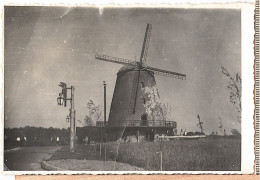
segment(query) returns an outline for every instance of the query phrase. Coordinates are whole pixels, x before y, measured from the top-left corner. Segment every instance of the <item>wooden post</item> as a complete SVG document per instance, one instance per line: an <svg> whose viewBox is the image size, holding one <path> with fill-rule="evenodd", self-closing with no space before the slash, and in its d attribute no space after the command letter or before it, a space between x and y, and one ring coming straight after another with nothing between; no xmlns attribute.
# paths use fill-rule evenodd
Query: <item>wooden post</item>
<svg viewBox="0 0 260 180"><path fill-rule="evenodd" d="M137 132L137 141L139 144L139 129Z"/></svg>
<svg viewBox="0 0 260 180"><path fill-rule="evenodd" d="M104 125L105 127L107 123L106 122L106 83L107 82L103 81L104 89Z"/></svg>
<svg viewBox="0 0 260 180"><path fill-rule="evenodd" d="M100 143L100 157L101 159L102 151L102 147Z"/></svg>
<svg viewBox="0 0 260 180"><path fill-rule="evenodd" d="M160 151L160 171L162 171L162 162L163 156L162 151Z"/></svg>
<svg viewBox="0 0 260 180"><path fill-rule="evenodd" d="M105 161L106 159L106 145L104 150L105 152Z"/></svg>

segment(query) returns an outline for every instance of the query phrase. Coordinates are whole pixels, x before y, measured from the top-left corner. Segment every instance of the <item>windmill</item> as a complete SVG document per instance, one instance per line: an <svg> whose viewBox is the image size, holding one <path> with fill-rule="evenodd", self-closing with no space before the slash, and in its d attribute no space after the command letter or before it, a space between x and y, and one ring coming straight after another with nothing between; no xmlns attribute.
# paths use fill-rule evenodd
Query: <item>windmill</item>
<svg viewBox="0 0 260 180"><path fill-rule="evenodd" d="M152 118L147 116L144 105L148 99L145 99L142 92L142 88L147 87L155 87L156 83L154 76L154 74L185 80L187 75L179 73L160 69L154 67L148 66L146 62L151 34L152 24L147 24L145 35L140 58L140 61L134 61L121 58L114 57L100 54L95 54L95 59L124 65L117 74L117 78L113 96L111 104L110 112L108 120L108 125L127 125L131 125L135 126L148 125L147 123ZM144 121L148 121L142 124Z"/></svg>

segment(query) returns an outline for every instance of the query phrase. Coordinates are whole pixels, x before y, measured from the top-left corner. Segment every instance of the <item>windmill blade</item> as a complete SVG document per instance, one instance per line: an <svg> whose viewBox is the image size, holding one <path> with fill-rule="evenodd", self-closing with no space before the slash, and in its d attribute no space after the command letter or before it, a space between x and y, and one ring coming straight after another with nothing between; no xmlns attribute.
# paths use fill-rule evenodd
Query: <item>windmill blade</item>
<svg viewBox="0 0 260 180"><path fill-rule="evenodd" d="M151 24L147 24L146 31L143 44L141 54L140 60L141 64L146 64L146 60L148 52L148 50L150 39L151 34L152 26Z"/></svg>
<svg viewBox="0 0 260 180"><path fill-rule="evenodd" d="M133 67L138 67L137 63L134 61L121 58L114 57L100 54L96 54L95 57L98 60L106 61L109 62L121 64L126 65L135 66Z"/></svg>
<svg viewBox="0 0 260 180"><path fill-rule="evenodd" d="M130 102L128 112L130 114L135 114L136 103L137 101L138 88L140 77L140 70L139 70L135 72L134 77L132 89L131 94Z"/></svg>
<svg viewBox="0 0 260 180"><path fill-rule="evenodd" d="M184 74L173 72L160 69L148 66L145 68L154 72L154 73L159 75L171 77L179 79L184 80L186 79L186 75Z"/></svg>

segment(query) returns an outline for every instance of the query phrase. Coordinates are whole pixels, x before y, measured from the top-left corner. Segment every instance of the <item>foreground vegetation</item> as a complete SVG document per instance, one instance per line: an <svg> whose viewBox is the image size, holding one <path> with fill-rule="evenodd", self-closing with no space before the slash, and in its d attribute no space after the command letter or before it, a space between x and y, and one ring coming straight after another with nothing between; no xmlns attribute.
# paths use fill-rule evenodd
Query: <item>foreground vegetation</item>
<svg viewBox="0 0 260 180"><path fill-rule="evenodd" d="M178 140L154 142L134 143L109 143L86 145L78 145L75 149L76 153L69 153L69 149L67 146L58 151L52 156L50 160L65 159L110 160L126 163L135 166L143 168L150 171L152 170L157 171L161 168L161 151L162 153L162 170L167 171L233 171L240 170L241 164L241 143L240 138L222 137L210 138L208 137L203 139Z"/></svg>

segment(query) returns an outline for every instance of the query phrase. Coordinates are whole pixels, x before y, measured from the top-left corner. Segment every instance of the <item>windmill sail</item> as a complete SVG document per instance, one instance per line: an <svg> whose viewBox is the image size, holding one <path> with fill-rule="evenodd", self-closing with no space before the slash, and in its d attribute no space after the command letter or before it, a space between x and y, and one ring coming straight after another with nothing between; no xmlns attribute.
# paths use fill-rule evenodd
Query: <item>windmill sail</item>
<svg viewBox="0 0 260 180"><path fill-rule="evenodd" d="M148 51L149 44L150 40L151 32L152 27L151 24L147 24L144 40L142 49L141 53L140 62L141 63L137 62L138 66L139 64L139 68L138 72L135 72L133 84L132 93L129 106L129 112L132 112L130 113L135 114L136 103L137 99L137 95L139 82L140 74L140 70L143 65L146 64L146 59Z"/></svg>
<svg viewBox="0 0 260 180"><path fill-rule="evenodd" d="M136 100L138 88L140 74L140 70L138 71L136 71L134 75L134 79L131 93L131 97L129 107L128 113L131 114L135 114Z"/></svg>
<svg viewBox="0 0 260 180"><path fill-rule="evenodd" d="M156 68L148 66L147 65L147 70L150 70L154 72L154 73L159 75L171 77L179 79L184 80L186 79L186 75L184 74L173 72L169 71Z"/></svg>
<svg viewBox="0 0 260 180"><path fill-rule="evenodd" d="M145 35L142 49L141 54L140 60L141 64L146 64L146 60L148 52L148 50L150 39L152 26L151 24L147 24Z"/></svg>
<svg viewBox="0 0 260 180"><path fill-rule="evenodd" d="M136 62L134 61L121 58L114 57L100 54L96 54L95 57L96 59L109 62L121 64L125 65L129 65L138 67Z"/></svg>
<svg viewBox="0 0 260 180"><path fill-rule="evenodd" d="M100 60L114 63L126 65L142 69L146 69L151 71L158 75L166 76L175 78L179 79L184 80L186 79L186 75L184 74L174 72L160 69L148 66L144 67L140 63L130 60L127 59L114 57L100 54L96 54L95 57L98 60Z"/></svg>

